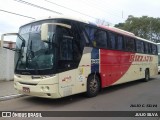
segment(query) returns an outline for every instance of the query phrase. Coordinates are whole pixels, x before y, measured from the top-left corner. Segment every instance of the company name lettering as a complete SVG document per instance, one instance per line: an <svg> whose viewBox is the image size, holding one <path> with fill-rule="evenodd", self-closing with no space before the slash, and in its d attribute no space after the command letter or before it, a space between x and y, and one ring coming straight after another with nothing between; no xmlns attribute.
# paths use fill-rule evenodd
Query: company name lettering
<svg viewBox="0 0 160 120"><path fill-rule="evenodd" d="M137 62L149 62L153 61L153 57L152 56L148 56L136 55L130 55L130 62L134 62L132 61Z"/></svg>

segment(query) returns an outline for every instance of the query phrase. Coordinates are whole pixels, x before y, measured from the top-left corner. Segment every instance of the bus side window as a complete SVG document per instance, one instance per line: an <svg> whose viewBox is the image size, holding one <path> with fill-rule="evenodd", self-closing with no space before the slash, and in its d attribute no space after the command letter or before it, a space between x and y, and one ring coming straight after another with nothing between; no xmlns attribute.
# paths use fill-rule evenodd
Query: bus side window
<svg viewBox="0 0 160 120"><path fill-rule="evenodd" d="M156 45L152 44L152 54L156 55L157 53L157 49Z"/></svg>
<svg viewBox="0 0 160 120"><path fill-rule="evenodd" d="M94 35L95 40L96 44L95 42L96 46L96 47L101 48L107 48L107 33L106 32L101 30L97 30Z"/></svg>
<svg viewBox="0 0 160 120"><path fill-rule="evenodd" d="M136 51L140 53L144 53L144 45L143 41L137 40L136 41Z"/></svg>
<svg viewBox="0 0 160 120"><path fill-rule="evenodd" d="M125 50L128 51L134 52L135 50L135 48L134 39L126 37L125 40Z"/></svg>
<svg viewBox="0 0 160 120"><path fill-rule="evenodd" d="M109 33L109 48L114 49L116 48L116 40L115 42L116 37L114 33L110 32Z"/></svg>
<svg viewBox="0 0 160 120"><path fill-rule="evenodd" d="M152 54L152 47L151 43L148 43L148 46L149 54Z"/></svg>
<svg viewBox="0 0 160 120"><path fill-rule="evenodd" d="M86 26L85 29L86 32L89 38L89 39L95 48L96 45L94 36L96 29L92 28L93 27Z"/></svg>
<svg viewBox="0 0 160 120"><path fill-rule="evenodd" d="M97 29L92 27L86 26L85 29L88 36L93 46L93 47L102 48L107 48L107 39L108 37L106 32L102 30Z"/></svg>
<svg viewBox="0 0 160 120"><path fill-rule="evenodd" d="M145 50L144 48L146 54L150 53L149 52L148 43L146 42L144 42L144 46Z"/></svg>
<svg viewBox="0 0 160 120"><path fill-rule="evenodd" d="M124 45L123 42L124 44L123 37L124 36L118 35L117 38L117 48L118 50L122 50Z"/></svg>

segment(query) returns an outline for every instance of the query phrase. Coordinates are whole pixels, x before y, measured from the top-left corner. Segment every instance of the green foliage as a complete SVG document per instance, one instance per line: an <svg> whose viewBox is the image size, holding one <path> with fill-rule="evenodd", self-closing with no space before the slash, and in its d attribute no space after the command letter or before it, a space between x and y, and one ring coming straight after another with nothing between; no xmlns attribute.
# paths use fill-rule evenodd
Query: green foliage
<svg viewBox="0 0 160 120"><path fill-rule="evenodd" d="M151 41L158 42L160 42L160 18L156 18L145 16L139 17L135 17L131 15L127 17L129 18L124 22L126 23L120 23L115 25L115 27L131 32L135 34L135 35Z"/></svg>

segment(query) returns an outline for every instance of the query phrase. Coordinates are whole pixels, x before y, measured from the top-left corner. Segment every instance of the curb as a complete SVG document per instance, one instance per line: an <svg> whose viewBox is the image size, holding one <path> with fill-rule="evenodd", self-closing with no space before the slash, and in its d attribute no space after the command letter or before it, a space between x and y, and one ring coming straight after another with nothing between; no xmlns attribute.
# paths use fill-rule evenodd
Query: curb
<svg viewBox="0 0 160 120"><path fill-rule="evenodd" d="M18 94L14 94L16 95L4 96L0 97L0 102L3 101L9 100L12 99L22 97L26 95Z"/></svg>
<svg viewBox="0 0 160 120"><path fill-rule="evenodd" d="M14 80L13 79L9 80L1 80L0 78L0 83L7 82L13 82Z"/></svg>

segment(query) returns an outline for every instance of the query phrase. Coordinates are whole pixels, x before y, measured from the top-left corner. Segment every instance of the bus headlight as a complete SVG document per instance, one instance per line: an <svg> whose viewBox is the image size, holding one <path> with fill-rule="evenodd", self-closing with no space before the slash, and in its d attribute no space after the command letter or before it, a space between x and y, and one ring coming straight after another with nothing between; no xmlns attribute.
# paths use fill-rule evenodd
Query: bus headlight
<svg viewBox="0 0 160 120"><path fill-rule="evenodd" d="M55 76L56 75L45 75L40 77L42 78L43 79Z"/></svg>
<svg viewBox="0 0 160 120"><path fill-rule="evenodd" d="M43 92L48 91L49 91L49 86L42 86L41 89Z"/></svg>

